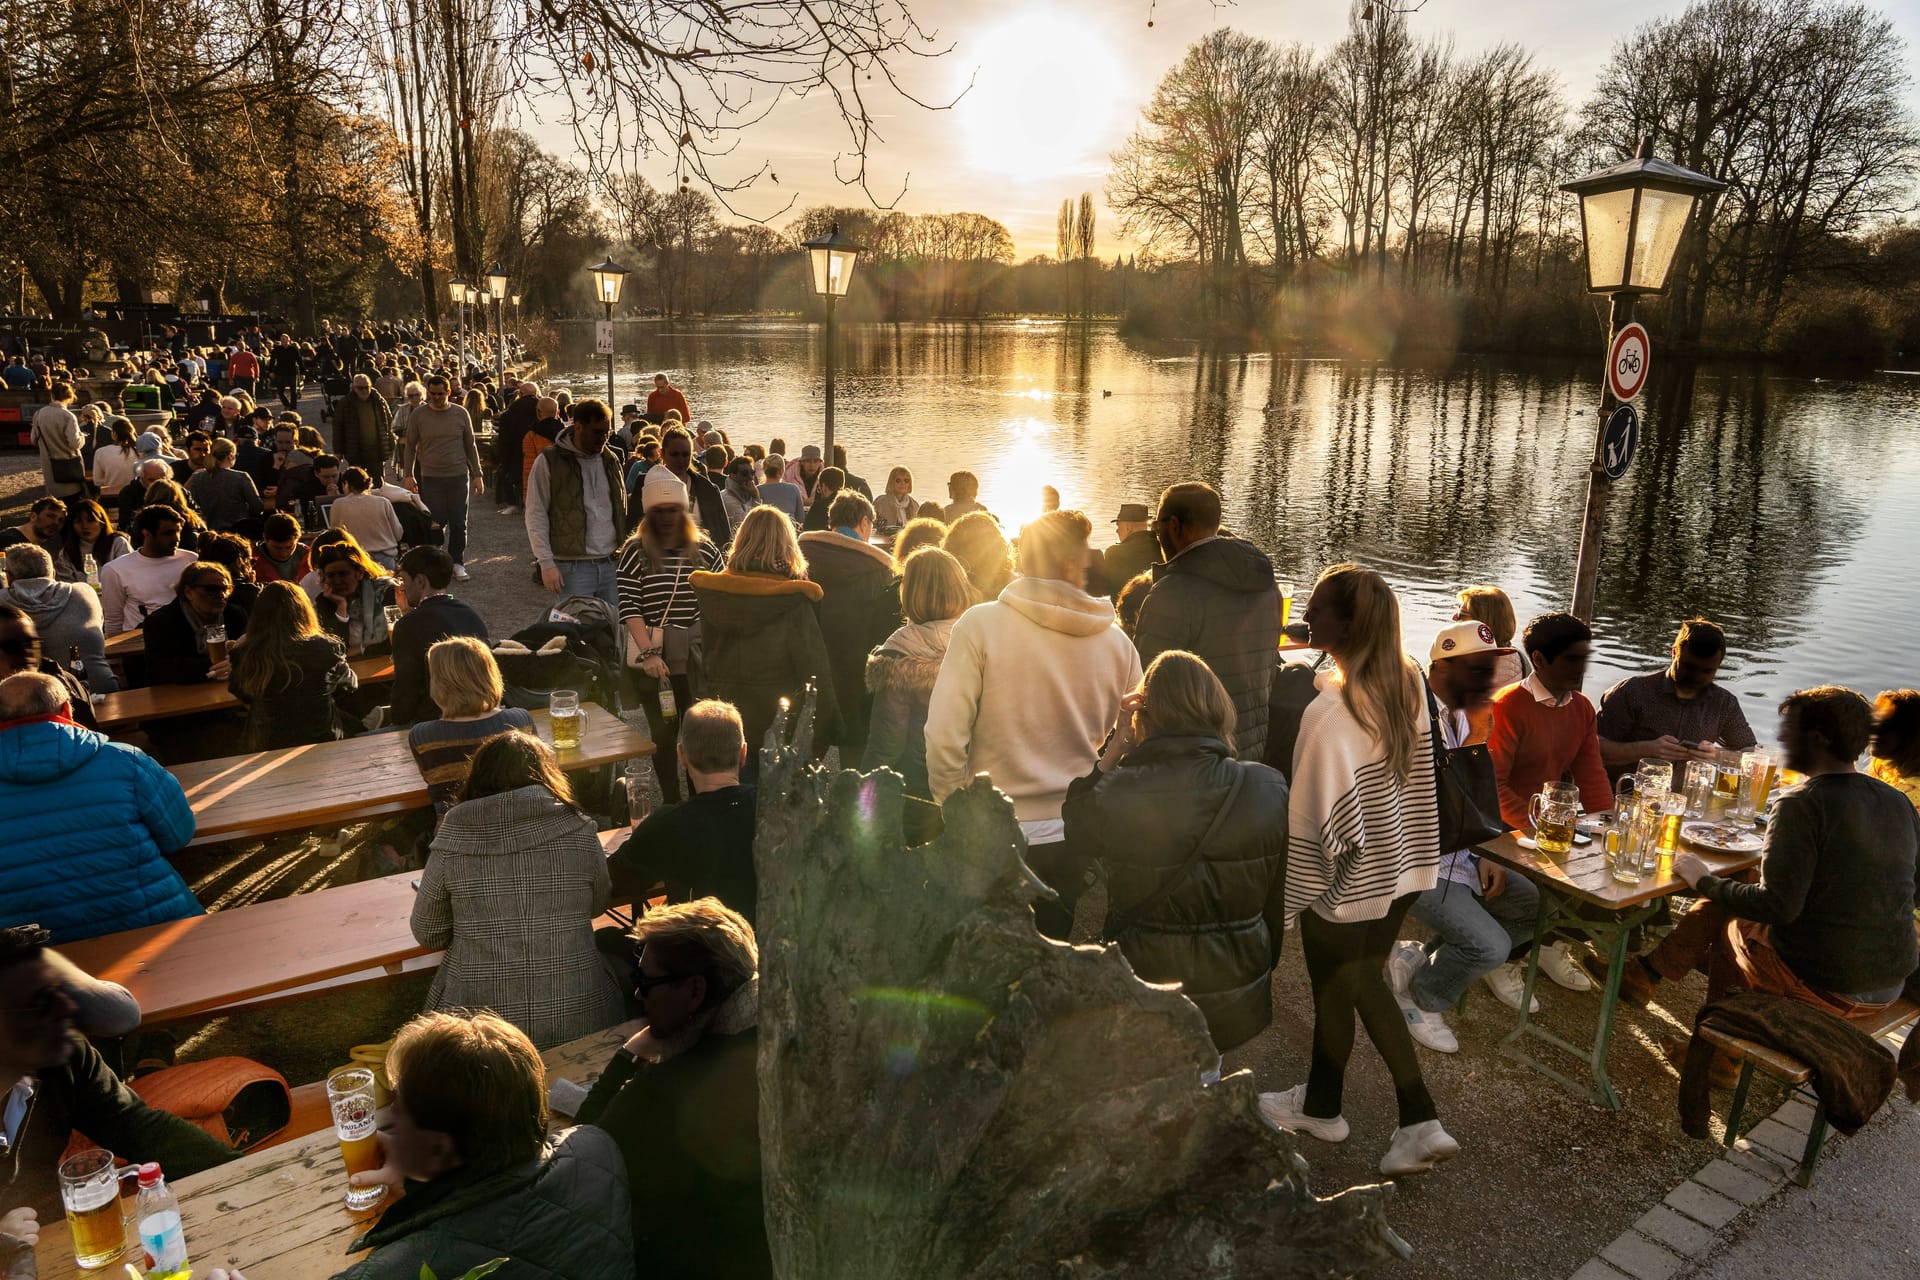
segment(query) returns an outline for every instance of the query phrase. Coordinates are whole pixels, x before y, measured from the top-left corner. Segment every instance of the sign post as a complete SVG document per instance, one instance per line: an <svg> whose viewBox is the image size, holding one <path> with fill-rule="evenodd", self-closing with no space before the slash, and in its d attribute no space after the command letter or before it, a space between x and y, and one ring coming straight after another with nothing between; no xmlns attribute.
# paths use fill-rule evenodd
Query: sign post
<svg viewBox="0 0 1920 1280"><path fill-rule="evenodd" d="M614 352L614 327L611 320L597 320L596 325L596 342L595 355L611 356Z"/></svg>
<svg viewBox="0 0 1920 1280"><path fill-rule="evenodd" d="M1609 354L1596 430L1578 553L1571 613L1586 621L1592 621L1606 504L1613 481L1625 471L1626 461L1619 461L1617 472L1609 457L1609 441L1619 445L1615 424L1616 412L1644 385L1647 366L1647 340L1645 328L1632 321L1634 294L1622 291L1611 295ZM1629 461L1638 435L1637 413L1633 418L1623 457Z"/></svg>
<svg viewBox="0 0 1920 1280"><path fill-rule="evenodd" d="M1634 400L1643 387L1650 367L1650 339L1645 327L1636 322L1624 326L1616 333L1610 346L1607 373L1608 389L1617 400L1623 403Z"/></svg>

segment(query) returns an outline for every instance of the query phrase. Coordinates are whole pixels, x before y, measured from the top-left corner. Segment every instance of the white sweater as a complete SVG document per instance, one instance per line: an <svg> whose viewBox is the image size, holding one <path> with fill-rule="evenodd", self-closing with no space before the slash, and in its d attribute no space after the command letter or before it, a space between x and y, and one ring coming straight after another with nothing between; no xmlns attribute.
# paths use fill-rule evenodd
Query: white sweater
<svg viewBox="0 0 1920 1280"><path fill-rule="evenodd" d="M194 552L178 550L168 558L151 558L136 552L116 558L99 568L104 631L108 636L140 629L146 614L169 604L176 596L175 587L184 569L196 561Z"/></svg>
<svg viewBox="0 0 1920 1280"><path fill-rule="evenodd" d="M1089 772L1125 694L1137 684L1142 670L1133 643L1115 626L1112 605L1057 579L1019 578L1008 585L995 601L971 607L957 620L931 696L925 730L928 775L933 797L939 802L983 771L1013 800L1021 823L1057 823L1069 783Z"/></svg>
<svg viewBox="0 0 1920 1280"><path fill-rule="evenodd" d="M1415 751L1411 773L1403 783L1387 765L1381 745L1352 715L1331 672L1318 678L1319 693L1303 714L1296 744L1290 794L1285 907L1290 920L1309 907L1329 922L1357 922L1384 918L1394 899L1435 886L1440 859L1435 766L1424 696L1417 706Z"/></svg>

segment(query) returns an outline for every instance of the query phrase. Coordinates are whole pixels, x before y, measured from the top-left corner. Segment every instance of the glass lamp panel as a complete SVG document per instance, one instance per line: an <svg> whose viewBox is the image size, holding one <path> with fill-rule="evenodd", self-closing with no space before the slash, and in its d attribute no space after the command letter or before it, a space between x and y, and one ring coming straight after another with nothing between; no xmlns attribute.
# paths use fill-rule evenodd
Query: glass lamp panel
<svg viewBox="0 0 1920 1280"><path fill-rule="evenodd" d="M1581 203L1585 232L1590 291L1607 291L1622 288L1625 275L1627 238L1634 197L1633 188L1581 196Z"/></svg>
<svg viewBox="0 0 1920 1280"><path fill-rule="evenodd" d="M857 253L847 250L831 250L827 255L827 292L837 297L844 297L848 290Z"/></svg>
<svg viewBox="0 0 1920 1280"><path fill-rule="evenodd" d="M825 248L810 248L808 252L813 292L823 296L830 292L829 262L833 252Z"/></svg>
<svg viewBox="0 0 1920 1280"><path fill-rule="evenodd" d="M487 277L488 290L495 298L504 297L509 279L504 272L495 271L489 273Z"/></svg>
<svg viewBox="0 0 1920 1280"><path fill-rule="evenodd" d="M1693 194L1652 188L1642 190L1629 284L1633 288L1657 292L1665 288L1669 272L1696 198Z"/></svg>
<svg viewBox="0 0 1920 1280"><path fill-rule="evenodd" d="M449 280L449 293L450 301L462 304L465 300L465 281L457 277Z"/></svg>

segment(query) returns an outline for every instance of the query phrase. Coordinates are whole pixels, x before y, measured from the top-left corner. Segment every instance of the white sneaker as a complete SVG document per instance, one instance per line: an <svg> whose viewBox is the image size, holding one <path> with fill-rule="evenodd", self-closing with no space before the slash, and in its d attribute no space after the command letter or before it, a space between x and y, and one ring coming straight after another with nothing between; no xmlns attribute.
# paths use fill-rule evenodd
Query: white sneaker
<svg viewBox="0 0 1920 1280"><path fill-rule="evenodd" d="M1568 942L1562 939L1540 953L1540 971L1560 986L1576 992L1586 992L1594 989L1592 979L1572 957Z"/></svg>
<svg viewBox="0 0 1920 1280"><path fill-rule="evenodd" d="M1390 950L1385 967L1385 978L1391 990L1397 994L1407 992L1414 974L1428 963L1427 953L1420 944L1408 941L1400 941Z"/></svg>
<svg viewBox="0 0 1920 1280"><path fill-rule="evenodd" d="M1263 1116L1278 1128L1305 1133L1330 1143L1343 1142L1349 1135L1350 1127L1344 1117L1338 1116L1328 1119L1305 1115L1301 1110L1306 1085L1302 1084L1284 1091L1259 1094L1259 1107Z"/></svg>
<svg viewBox="0 0 1920 1280"><path fill-rule="evenodd" d="M1381 1174L1392 1177L1425 1172L1459 1153L1459 1143L1447 1134L1437 1119L1394 1130L1389 1147L1380 1164Z"/></svg>
<svg viewBox="0 0 1920 1280"><path fill-rule="evenodd" d="M453 570L453 575L456 580L462 581L466 581L470 579L470 575L464 563L456 563Z"/></svg>
<svg viewBox="0 0 1920 1280"><path fill-rule="evenodd" d="M1525 991L1524 967L1520 962L1507 962L1484 974L1485 983L1499 1001L1511 1010L1518 1011ZM1530 1015L1539 1013L1539 1002L1536 995L1527 1009Z"/></svg>
<svg viewBox="0 0 1920 1280"><path fill-rule="evenodd" d="M1437 1052L1456 1053L1460 1044L1442 1015L1420 1009L1410 996L1395 990L1394 997L1406 1019L1410 1035L1418 1043Z"/></svg>

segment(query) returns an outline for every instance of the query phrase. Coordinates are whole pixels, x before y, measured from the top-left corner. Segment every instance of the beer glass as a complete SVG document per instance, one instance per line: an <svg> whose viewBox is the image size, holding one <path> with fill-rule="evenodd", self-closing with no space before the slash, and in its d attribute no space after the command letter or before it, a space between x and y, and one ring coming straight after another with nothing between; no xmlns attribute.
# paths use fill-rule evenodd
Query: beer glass
<svg viewBox="0 0 1920 1280"><path fill-rule="evenodd" d="M204 636L210 663L217 665L226 660L227 654L228 637L223 623L205 627Z"/></svg>
<svg viewBox="0 0 1920 1280"><path fill-rule="evenodd" d="M399 604L384 606L383 613L389 636L391 636L398 622L403 615L403 610Z"/></svg>
<svg viewBox="0 0 1920 1280"><path fill-rule="evenodd" d="M1535 830L1534 838L1540 852L1556 856L1565 855L1571 850L1580 809L1577 790L1563 784L1550 783L1529 799L1529 815Z"/></svg>
<svg viewBox="0 0 1920 1280"><path fill-rule="evenodd" d="M1649 757L1638 760L1636 768L1636 779L1640 793L1644 795L1650 792L1662 792L1672 790L1674 781L1673 763L1662 759Z"/></svg>
<svg viewBox="0 0 1920 1280"><path fill-rule="evenodd" d="M1668 792L1659 800L1658 809L1660 821L1657 847L1663 866L1679 848L1681 827L1686 813L1686 800L1683 793Z"/></svg>
<svg viewBox="0 0 1920 1280"><path fill-rule="evenodd" d="M334 1072L327 1080L327 1094L344 1165L349 1176L381 1168L382 1158L378 1145L375 1074L367 1068L349 1067ZM357 1187L349 1185L344 1198L348 1210L362 1211L379 1203L386 1194L385 1186Z"/></svg>
<svg viewBox="0 0 1920 1280"><path fill-rule="evenodd" d="M1715 796L1729 807L1736 801L1742 777L1742 753L1732 749L1722 748L1717 752L1714 788Z"/></svg>
<svg viewBox="0 0 1920 1280"><path fill-rule="evenodd" d="M1283 630L1289 624L1291 609L1295 592L1295 586L1293 582L1283 580L1276 583L1281 599L1281 626Z"/></svg>
<svg viewBox="0 0 1920 1280"><path fill-rule="evenodd" d="M580 745L583 715L580 708L578 692L570 690L555 690L550 692L549 707L553 746L558 750L577 749Z"/></svg>
<svg viewBox="0 0 1920 1280"><path fill-rule="evenodd" d="M126 1249L126 1226L120 1203L120 1181L110 1152L96 1147L67 1158L57 1167L62 1204L73 1237L76 1265L83 1270L101 1269L117 1261Z"/></svg>
<svg viewBox="0 0 1920 1280"><path fill-rule="evenodd" d="M1750 820L1765 810L1777 775L1777 764L1768 752L1756 749L1745 752L1742 759L1745 782L1736 805L1736 815Z"/></svg>
<svg viewBox="0 0 1920 1280"><path fill-rule="evenodd" d="M1711 762L1694 760L1687 762L1685 774L1685 798L1688 812L1699 817L1705 817L1713 794L1718 772L1717 766Z"/></svg>

